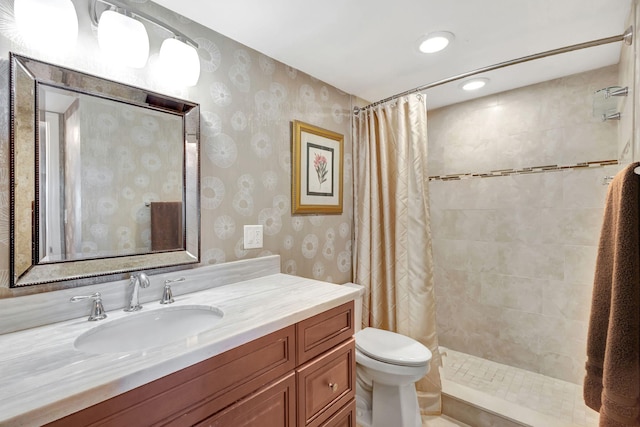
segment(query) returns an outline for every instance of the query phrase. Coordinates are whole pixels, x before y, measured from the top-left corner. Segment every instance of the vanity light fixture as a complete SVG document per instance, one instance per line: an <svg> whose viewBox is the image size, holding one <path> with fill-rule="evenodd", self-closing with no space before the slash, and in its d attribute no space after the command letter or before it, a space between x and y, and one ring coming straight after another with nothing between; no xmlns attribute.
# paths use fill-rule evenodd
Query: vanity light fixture
<svg viewBox="0 0 640 427"><path fill-rule="evenodd" d="M14 11L15 21L19 31L28 44L47 50L63 51L73 49L76 43L78 31L78 20L75 8L71 0L14 0Z"/></svg>
<svg viewBox="0 0 640 427"><path fill-rule="evenodd" d="M142 68L146 65L149 54L149 39L146 29L142 23L126 13L126 11L117 9L115 10L105 10L100 17L98 27L98 41L101 50L109 60L121 62L124 65L135 68Z"/></svg>
<svg viewBox="0 0 640 427"><path fill-rule="evenodd" d="M459 87L464 90L467 91L472 91L477 90L483 87L489 82L489 78L472 78L474 79L467 80L462 82Z"/></svg>
<svg viewBox="0 0 640 427"><path fill-rule="evenodd" d="M454 38L454 36L451 32L443 31L436 31L428 34L424 37L419 40L419 51L423 53L435 53L440 51L446 48Z"/></svg>
<svg viewBox="0 0 640 427"><path fill-rule="evenodd" d="M165 23L145 13L131 8L131 6L119 0L91 0L90 7L90 15L93 22L98 28L98 36L101 48L104 46L119 46L113 52L117 58L122 58L130 66L140 68L146 65L149 55L149 41L146 29L141 21L145 21L159 27L171 35L163 41L160 49L159 58L163 78L170 82L176 82L185 86L193 86L197 83L200 72L200 64L197 52L198 44L186 35ZM110 20L116 20L122 25L121 30L117 31L112 30L104 31L104 36L101 36L101 28L106 17L108 20L106 24L111 25ZM112 47L104 47L105 51Z"/></svg>

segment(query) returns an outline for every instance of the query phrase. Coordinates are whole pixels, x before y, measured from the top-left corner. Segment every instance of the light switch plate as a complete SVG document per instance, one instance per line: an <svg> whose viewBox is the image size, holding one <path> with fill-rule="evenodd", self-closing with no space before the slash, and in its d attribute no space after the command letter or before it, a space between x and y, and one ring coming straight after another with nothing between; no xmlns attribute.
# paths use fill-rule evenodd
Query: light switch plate
<svg viewBox="0 0 640 427"><path fill-rule="evenodd" d="M244 248L248 249L263 248L263 225L244 225Z"/></svg>

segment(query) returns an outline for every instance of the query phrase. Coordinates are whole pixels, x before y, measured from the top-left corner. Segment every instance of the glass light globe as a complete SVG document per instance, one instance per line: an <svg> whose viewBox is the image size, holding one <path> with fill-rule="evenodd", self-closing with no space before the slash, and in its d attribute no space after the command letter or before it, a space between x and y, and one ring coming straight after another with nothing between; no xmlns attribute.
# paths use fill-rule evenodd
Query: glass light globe
<svg viewBox="0 0 640 427"><path fill-rule="evenodd" d="M75 8L71 0L14 0L14 7L15 22L21 34L29 45L44 50L50 50L62 52L75 48L78 31L78 21Z"/></svg>
<svg viewBox="0 0 640 427"><path fill-rule="evenodd" d="M123 65L135 68L141 68L146 65L149 53L149 40L147 32L143 24L139 21L112 10L108 10L103 12L100 17L98 27L98 39L99 45L102 51L107 58L112 61L116 61Z"/></svg>
<svg viewBox="0 0 640 427"><path fill-rule="evenodd" d="M192 86L196 85L200 74L200 62L197 52L195 48L179 40L173 38L169 38L164 40L161 46L159 56L159 61L160 71L164 79L178 83L184 86Z"/></svg>

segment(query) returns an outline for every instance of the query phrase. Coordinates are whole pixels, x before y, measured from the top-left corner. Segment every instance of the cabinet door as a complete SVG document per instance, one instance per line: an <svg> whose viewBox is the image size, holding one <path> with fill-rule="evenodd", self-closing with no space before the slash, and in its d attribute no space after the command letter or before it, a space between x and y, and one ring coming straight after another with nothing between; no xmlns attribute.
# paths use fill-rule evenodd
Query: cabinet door
<svg viewBox="0 0 640 427"><path fill-rule="evenodd" d="M295 427L295 412L296 407L295 400L295 376L293 372L284 378L260 390L219 413L199 423L196 427Z"/></svg>
<svg viewBox="0 0 640 427"><path fill-rule="evenodd" d="M317 427L323 423L342 407L355 397L355 342L353 338L334 349L316 358L297 369L298 415L298 426Z"/></svg>
<svg viewBox="0 0 640 427"><path fill-rule="evenodd" d="M329 419L320 426L322 427L355 427L356 425L355 398L354 400L352 400Z"/></svg>

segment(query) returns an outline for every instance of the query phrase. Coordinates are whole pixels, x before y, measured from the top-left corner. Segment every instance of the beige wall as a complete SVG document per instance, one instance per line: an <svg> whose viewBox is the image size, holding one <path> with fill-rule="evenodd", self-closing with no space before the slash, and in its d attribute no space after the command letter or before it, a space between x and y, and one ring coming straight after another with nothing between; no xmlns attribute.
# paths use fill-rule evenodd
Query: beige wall
<svg viewBox="0 0 640 427"><path fill-rule="evenodd" d="M197 102L201 108L201 193L202 201L201 222L202 264L212 264L273 254L281 254L283 272L340 283L351 280L352 193L351 166L351 97L331 86L248 48L211 30L144 0L135 2L135 6L185 33L200 44L201 75L197 86L189 89L171 87L155 80L152 67L161 42L154 28L148 28L151 42L150 65L140 70L120 68L104 61L100 55L96 36L89 23L89 0L74 0L79 19L80 34L76 50L69 55L59 56L24 44L14 26L10 12L12 1L2 0L0 35L0 86L7 88L9 75L8 56L10 51ZM344 135L344 211L342 215L291 216L291 120L301 120ZM0 264L0 287L8 294L8 196L9 98L6 90L0 92ZM264 249L243 250L242 233L244 224L264 224Z"/></svg>
<svg viewBox="0 0 640 427"><path fill-rule="evenodd" d="M595 90L618 83L618 68L613 66L523 88L429 112L430 175L485 173L505 169L521 170L492 177L464 176L455 180L431 179L430 188L439 342L444 346L577 383L582 381L586 346L585 342L596 250L606 189L601 180L617 171L617 122L600 122L592 116L592 95ZM608 161L604 167L574 167L580 162ZM571 166L566 169L543 170L534 166Z"/></svg>

